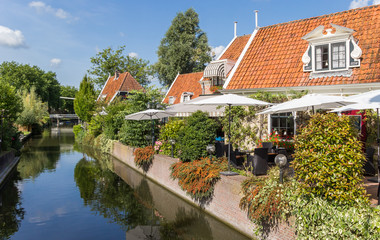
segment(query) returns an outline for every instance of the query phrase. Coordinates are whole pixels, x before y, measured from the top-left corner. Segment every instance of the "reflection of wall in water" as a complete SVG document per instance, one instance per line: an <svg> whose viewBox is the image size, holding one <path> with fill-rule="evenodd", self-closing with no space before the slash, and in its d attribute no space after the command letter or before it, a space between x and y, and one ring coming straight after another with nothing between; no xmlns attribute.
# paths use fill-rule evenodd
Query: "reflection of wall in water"
<svg viewBox="0 0 380 240"><path fill-rule="evenodd" d="M187 226L186 224L182 226L186 231L185 235L195 239L246 239L246 237L231 229L222 223L210 216L206 214L198 208L181 199L162 187L149 180L143 180L144 176L124 164L115 158L113 158L114 169L115 173L121 177L127 184L136 189L140 186L141 182L146 181L155 208L165 219L167 221L177 226L182 225L180 224L187 222Z"/></svg>

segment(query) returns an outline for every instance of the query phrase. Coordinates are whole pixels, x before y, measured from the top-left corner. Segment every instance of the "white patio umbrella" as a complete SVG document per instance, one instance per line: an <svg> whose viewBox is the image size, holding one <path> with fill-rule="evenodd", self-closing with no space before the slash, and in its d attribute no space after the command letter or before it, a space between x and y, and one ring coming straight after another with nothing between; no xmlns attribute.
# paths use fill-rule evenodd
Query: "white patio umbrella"
<svg viewBox="0 0 380 240"><path fill-rule="evenodd" d="M257 114L273 114L290 112L301 111L313 110L314 111L318 109L332 109L338 107L344 106L349 104L354 103L354 101L350 101L343 97L338 96L334 96L319 94L308 94L298 99L295 99L282 103L273 106L264 110Z"/></svg>
<svg viewBox="0 0 380 240"><path fill-rule="evenodd" d="M175 114L176 113L167 112L163 110L153 109L147 109L147 110L135 113L125 116L125 119L128 120L151 120L152 124L152 147L154 144L154 119L161 119L167 117L174 116Z"/></svg>
<svg viewBox="0 0 380 240"><path fill-rule="evenodd" d="M231 147L230 141L231 135L231 106L261 106L270 105L270 103L269 103L251 98L246 97L234 94L226 94L224 95L220 95L210 98L195 102L188 103L188 104L205 105L206 105L229 106L229 121L228 144L228 170L227 172L223 172L222 174L227 175L235 175L235 173L230 171L230 167Z"/></svg>

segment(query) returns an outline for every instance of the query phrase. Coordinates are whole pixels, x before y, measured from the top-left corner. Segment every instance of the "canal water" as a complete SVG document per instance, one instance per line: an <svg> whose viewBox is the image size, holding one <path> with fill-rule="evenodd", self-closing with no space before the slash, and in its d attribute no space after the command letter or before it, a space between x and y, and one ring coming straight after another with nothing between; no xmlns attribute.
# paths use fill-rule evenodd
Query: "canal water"
<svg viewBox="0 0 380 240"><path fill-rule="evenodd" d="M24 147L18 166L0 190L0 239L93 239L218 239L238 240L247 238L185 201L179 198L114 158L97 153L94 149L81 147L74 144L74 137L70 129L63 129L59 132L46 131L40 136L32 138Z"/></svg>

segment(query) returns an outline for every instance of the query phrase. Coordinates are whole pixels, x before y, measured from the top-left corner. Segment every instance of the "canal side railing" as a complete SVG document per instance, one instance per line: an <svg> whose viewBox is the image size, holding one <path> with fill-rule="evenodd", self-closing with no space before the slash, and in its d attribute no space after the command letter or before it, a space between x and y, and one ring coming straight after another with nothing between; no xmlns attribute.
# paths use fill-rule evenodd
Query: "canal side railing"
<svg viewBox="0 0 380 240"><path fill-rule="evenodd" d="M247 178L239 175L233 176L221 176L221 178L216 184L214 190L214 194L211 201L205 205L201 205L184 192L179 185L177 179L173 180L170 176L171 173L170 168L171 165L180 160L164 155L155 154L152 164L147 172L143 172L143 170L135 165L133 151L134 153L134 148L126 146L119 142L115 142L111 154L113 156L137 171L145 175L151 180L157 183L178 196L194 205L201 208L206 212L240 232L250 237L254 236L255 225L247 218L247 213L239 208L239 202L242 197L241 188L241 183ZM281 240L295 239L295 229L290 225L283 223L276 229L269 233L266 239L283 239Z"/></svg>

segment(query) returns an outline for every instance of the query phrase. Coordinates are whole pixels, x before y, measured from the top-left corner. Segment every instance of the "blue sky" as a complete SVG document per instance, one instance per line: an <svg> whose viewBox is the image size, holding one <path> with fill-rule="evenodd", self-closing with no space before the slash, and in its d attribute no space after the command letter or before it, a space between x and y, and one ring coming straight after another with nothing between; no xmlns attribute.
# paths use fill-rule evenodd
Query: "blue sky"
<svg viewBox="0 0 380 240"><path fill-rule="evenodd" d="M91 67L90 58L96 55L98 51L110 46L114 48L126 44L126 53L148 60L152 64L158 60L156 52L161 40L178 12L183 12L192 6L199 15L201 29L207 33L210 46L220 50L228 44L233 36L233 22L238 21L237 35L251 34L254 28L254 10L259 10L259 26L263 26L342 11L357 7L380 3L380 0L318 0L314 1L288 0L237 0L233 1L221 0L78 0L46 0L38 1L16 0L0 0L0 63L4 61L14 61L25 64L36 65L46 71L52 71L57 73L58 81L64 85L78 86L87 69Z"/></svg>

